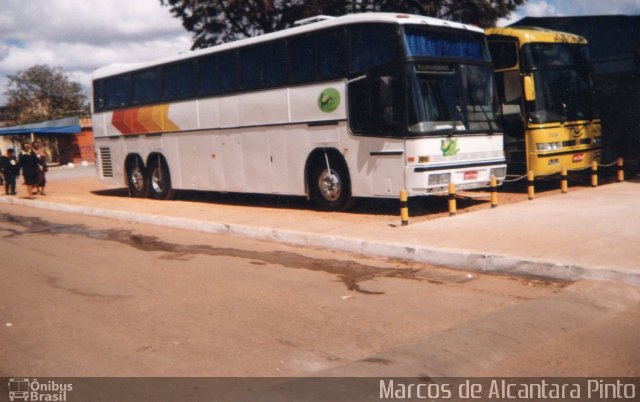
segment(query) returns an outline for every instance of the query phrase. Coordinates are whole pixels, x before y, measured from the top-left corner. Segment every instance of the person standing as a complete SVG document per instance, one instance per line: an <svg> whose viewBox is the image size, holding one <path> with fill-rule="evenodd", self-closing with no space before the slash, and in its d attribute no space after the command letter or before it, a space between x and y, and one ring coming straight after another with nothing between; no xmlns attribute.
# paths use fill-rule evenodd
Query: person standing
<svg viewBox="0 0 640 402"><path fill-rule="evenodd" d="M3 155L2 154L1 149L0 152L0 185L3 185L4 183L4 172L7 161L8 161L6 157Z"/></svg>
<svg viewBox="0 0 640 402"><path fill-rule="evenodd" d="M29 143L23 143L21 152L18 159L18 165L21 170L27 190L27 199L33 199L33 190L38 184L39 164L39 160L36 154L33 152Z"/></svg>
<svg viewBox="0 0 640 402"><path fill-rule="evenodd" d="M33 151L37 157L39 162L38 171L38 182L36 188L36 194L45 195L44 190L46 183L46 177L45 175L48 170L46 162L46 155L40 147L39 141L33 141L32 146Z"/></svg>
<svg viewBox="0 0 640 402"><path fill-rule="evenodd" d="M6 157L1 157L3 162L1 163L2 167L2 171L4 175L5 179L5 195L16 195L16 178L19 173L19 169L18 163L15 156L15 150L12 148L8 148Z"/></svg>

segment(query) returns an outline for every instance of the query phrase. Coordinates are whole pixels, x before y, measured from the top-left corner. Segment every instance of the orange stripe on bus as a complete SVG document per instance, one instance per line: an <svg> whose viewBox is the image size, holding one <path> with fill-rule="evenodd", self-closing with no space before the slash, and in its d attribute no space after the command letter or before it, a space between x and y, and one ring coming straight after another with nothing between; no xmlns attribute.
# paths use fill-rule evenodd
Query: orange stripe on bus
<svg viewBox="0 0 640 402"><path fill-rule="evenodd" d="M169 107L168 103L160 105L148 106L114 111L112 115L112 124L122 135L142 134L159 132L174 131L178 131L181 129L168 117Z"/></svg>

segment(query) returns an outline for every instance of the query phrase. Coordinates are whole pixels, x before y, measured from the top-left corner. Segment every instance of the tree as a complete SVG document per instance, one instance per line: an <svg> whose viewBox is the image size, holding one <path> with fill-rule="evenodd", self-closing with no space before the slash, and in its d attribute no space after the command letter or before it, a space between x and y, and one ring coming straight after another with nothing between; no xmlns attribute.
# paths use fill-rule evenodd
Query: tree
<svg viewBox="0 0 640 402"><path fill-rule="evenodd" d="M78 115L86 115L88 111L87 98L80 83L71 81L61 68L55 68L45 65L36 65L8 77L5 93L7 100L5 116L10 124L23 124Z"/></svg>
<svg viewBox="0 0 640 402"><path fill-rule="evenodd" d="M163 6L169 6L173 15L181 19L185 28L194 34L194 41L192 49L203 48L222 43L288 28L297 20L321 14L338 16L343 14L377 11L410 13L475 24L483 27L492 26L497 19L507 15L527 0L339 0L333 1L323 0L159 0Z"/></svg>

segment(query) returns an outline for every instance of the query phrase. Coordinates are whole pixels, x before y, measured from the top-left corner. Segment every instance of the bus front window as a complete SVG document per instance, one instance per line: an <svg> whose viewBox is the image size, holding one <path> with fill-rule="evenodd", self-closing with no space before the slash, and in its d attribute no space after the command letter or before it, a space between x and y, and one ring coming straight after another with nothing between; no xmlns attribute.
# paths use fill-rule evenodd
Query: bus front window
<svg viewBox="0 0 640 402"><path fill-rule="evenodd" d="M525 66L533 73L535 86L536 100L528 104L528 122L533 123L542 123L594 119L594 114L591 99L591 83L589 57L586 44L562 43L534 43L523 46Z"/></svg>
<svg viewBox="0 0 640 402"><path fill-rule="evenodd" d="M493 74L491 68L486 66L466 65L418 64L412 66L409 76L413 83L409 84L412 104L409 109L409 132L416 134L424 134L429 133L440 134L444 131L450 133L462 131L483 131L495 129L493 101L494 97L493 86Z"/></svg>
<svg viewBox="0 0 640 402"><path fill-rule="evenodd" d="M591 93L589 72L573 69L549 69L534 71L534 80L536 92L536 99L529 112L528 118L531 123L540 123L564 121L585 120L593 118L593 111L591 103Z"/></svg>

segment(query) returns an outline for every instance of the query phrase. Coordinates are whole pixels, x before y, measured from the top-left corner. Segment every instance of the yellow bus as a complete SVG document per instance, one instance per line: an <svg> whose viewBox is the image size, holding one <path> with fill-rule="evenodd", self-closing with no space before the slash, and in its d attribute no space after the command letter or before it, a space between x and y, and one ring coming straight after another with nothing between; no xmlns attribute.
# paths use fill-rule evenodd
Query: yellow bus
<svg viewBox="0 0 640 402"><path fill-rule="evenodd" d="M510 173L522 173L533 170L535 176L553 174L565 167L569 170L586 168L594 161L599 161L601 152L601 124L593 106L593 88L591 76L592 69L589 58L586 39L576 35L534 27L489 28L486 32L494 65L495 78L499 102L498 110L504 131L505 153Z"/></svg>

